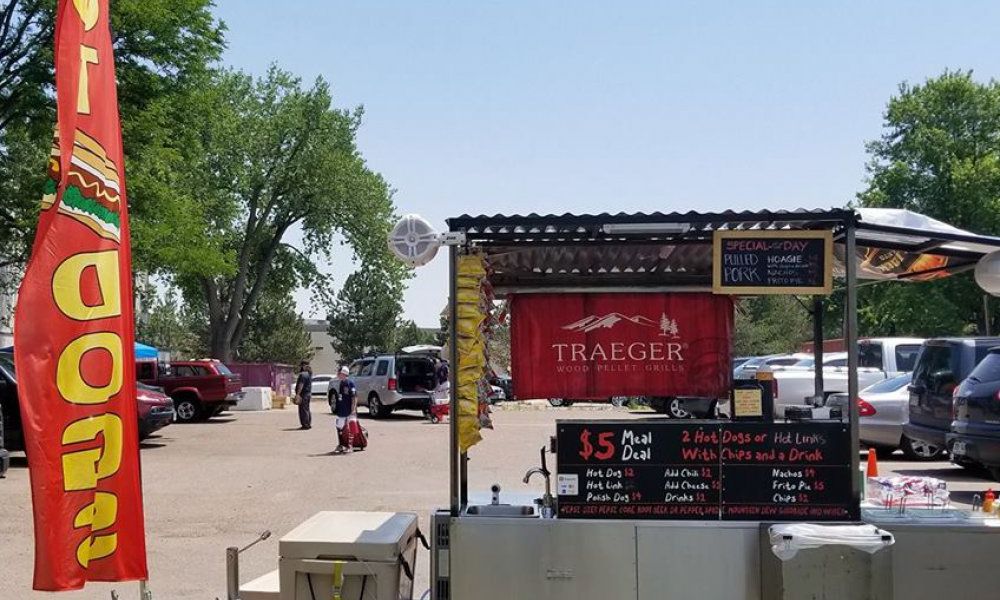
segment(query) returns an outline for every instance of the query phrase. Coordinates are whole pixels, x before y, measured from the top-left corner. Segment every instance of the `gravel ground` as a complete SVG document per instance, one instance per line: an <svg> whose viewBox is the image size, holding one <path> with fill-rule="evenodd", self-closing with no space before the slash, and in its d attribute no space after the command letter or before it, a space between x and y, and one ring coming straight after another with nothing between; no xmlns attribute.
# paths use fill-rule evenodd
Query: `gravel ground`
<svg viewBox="0 0 1000 600"><path fill-rule="evenodd" d="M156 599L208 599L225 596L225 547L248 543L263 529L272 529L274 536L243 555L240 563L244 582L277 567L277 539L319 510L413 511L419 513L422 528L427 532L429 513L448 504L447 452L448 428L444 425L432 425L415 413L402 413L382 422L361 417L370 437L370 450L345 457L329 454L336 444L332 419L324 402L313 402L314 428L299 432L295 408L259 413L231 413L201 424L172 425L143 444L142 458L151 588ZM541 494L542 479L534 479L530 487L520 481L527 469L538 464L538 451L554 432L554 421L560 418L629 418L629 412L600 405L576 405L572 408L552 409L540 403L506 406L495 412L496 430L484 433L485 441L473 450L470 465L470 491L486 492L492 483L500 483L504 494ZM18 457L6 480L0 480L0 599L11 600L52 597L30 591L33 552L28 474L22 457ZM900 459L881 462L882 471L936 476L949 480L954 499L967 504L974 492L983 492L992 482L944 462L910 463ZM85 591L59 595L68 600L110 598L110 589L117 588L123 600L138 597L136 584L90 584ZM417 590L427 589L427 554L419 556Z"/></svg>

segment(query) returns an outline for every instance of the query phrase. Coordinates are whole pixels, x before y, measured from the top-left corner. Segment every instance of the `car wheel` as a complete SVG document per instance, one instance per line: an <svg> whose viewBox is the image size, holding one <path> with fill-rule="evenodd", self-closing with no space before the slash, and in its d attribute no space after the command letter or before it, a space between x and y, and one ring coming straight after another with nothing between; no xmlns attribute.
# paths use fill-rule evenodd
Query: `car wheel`
<svg viewBox="0 0 1000 600"><path fill-rule="evenodd" d="M371 394L368 399L368 408L370 413L373 418L382 418L386 417L391 413L391 409L384 406L377 394Z"/></svg>
<svg viewBox="0 0 1000 600"><path fill-rule="evenodd" d="M911 460L930 461L939 459L944 454L944 449L936 445L913 439L904 436L902 440L901 447L905 456Z"/></svg>
<svg viewBox="0 0 1000 600"><path fill-rule="evenodd" d="M629 404L629 397L623 396L615 396L610 399L611 403L614 407L623 407Z"/></svg>
<svg viewBox="0 0 1000 600"><path fill-rule="evenodd" d="M548 400L549 404L553 407L561 407L569 405L565 399L561 398L549 398Z"/></svg>
<svg viewBox="0 0 1000 600"><path fill-rule="evenodd" d="M196 398L185 396L174 400L176 418L178 422L188 423L197 421L203 419L203 412L201 404Z"/></svg>
<svg viewBox="0 0 1000 600"><path fill-rule="evenodd" d="M666 414L673 419L688 419L693 418L693 414L691 412L684 408L683 403L680 398L671 398L665 403Z"/></svg>

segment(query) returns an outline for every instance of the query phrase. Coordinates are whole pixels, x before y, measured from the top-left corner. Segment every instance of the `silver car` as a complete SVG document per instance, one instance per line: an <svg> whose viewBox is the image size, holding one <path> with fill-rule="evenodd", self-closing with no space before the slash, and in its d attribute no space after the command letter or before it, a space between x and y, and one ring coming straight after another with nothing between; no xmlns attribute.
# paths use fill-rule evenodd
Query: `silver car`
<svg viewBox="0 0 1000 600"><path fill-rule="evenodd" d="M430 405L431 393L436 386L434 357L424 354L408 354L402 353L364 357L353 362L350 367L350 378L355 384L357 390L358 404L366 406L373 417L382 419L395 410L408 409L427 411Z"/></svg>
<svg viewBox="0 0 1000 600"><path fill-rule="evenodd" d="M859 392L859 436L863 447L874 447L880 456L889 456L897 449L901 449L907 457L916 460L935 460L943 454L941 449L906 437L903 433L903 425L908 421L909 387L911 380L911 373L905 373L876 383ZM827 406L841 406L846 414L847 406L847 395L842 393L830 395L827 401Z"/></svg>

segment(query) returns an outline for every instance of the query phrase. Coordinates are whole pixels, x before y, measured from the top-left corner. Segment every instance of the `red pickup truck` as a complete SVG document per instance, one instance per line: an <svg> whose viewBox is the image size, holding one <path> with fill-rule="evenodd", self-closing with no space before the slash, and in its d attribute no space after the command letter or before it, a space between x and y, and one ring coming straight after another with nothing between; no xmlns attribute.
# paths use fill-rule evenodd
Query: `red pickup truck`
<svg viewBox="0 0 1000 600"><path fill-rule="evenodd" d="M181 422L189 422L206 420L222 412L227 408L236 404L242 394L242 385L240 376L233 373L222 363L216 360L197 360L193 361L173 361L166 370L160 368L154 363L137 363L137 378L144 384L161 387L173 400L177 420Z"/></svg>

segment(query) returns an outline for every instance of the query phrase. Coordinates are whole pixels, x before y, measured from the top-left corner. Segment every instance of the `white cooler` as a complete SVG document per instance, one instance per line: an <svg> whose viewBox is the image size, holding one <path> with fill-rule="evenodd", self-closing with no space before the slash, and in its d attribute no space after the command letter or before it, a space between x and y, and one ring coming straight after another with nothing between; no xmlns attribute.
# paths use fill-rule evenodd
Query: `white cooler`
<svg viewBox="0 0 1000 600"><path fill-rule="evenodd" d="M323 511L316 514L295 528L279 541L280 600L340 599L345 600L412 600L413 574L416 567L417 517L414 513L348 512Z"/></svg>

